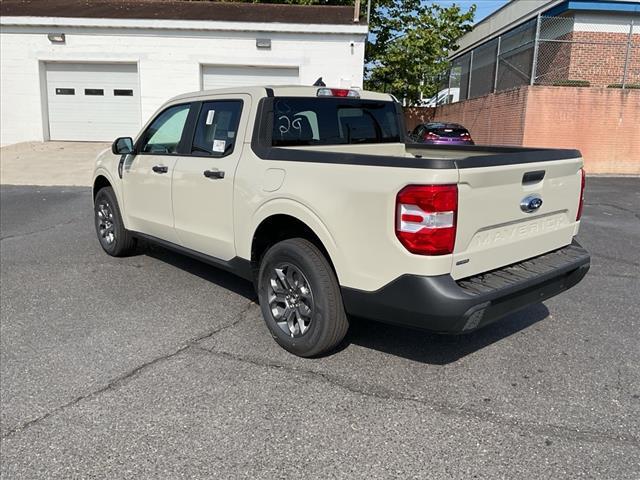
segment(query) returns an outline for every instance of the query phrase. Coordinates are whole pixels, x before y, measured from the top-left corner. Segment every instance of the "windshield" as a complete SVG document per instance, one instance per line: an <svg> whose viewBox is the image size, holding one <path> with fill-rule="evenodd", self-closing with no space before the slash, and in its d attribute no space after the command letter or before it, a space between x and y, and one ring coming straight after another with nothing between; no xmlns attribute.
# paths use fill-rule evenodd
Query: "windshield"
<svg viewBox="0 0 640 480"><path fill-rule="evenodd" d="M274 123L272 141L273 146L337 145L343 144L400 142L400 131L395 106L393 102L338 98L281 97L274 100Z"/></svg>
<svg viewBox="0 0 640 480"><path fill-rule="evenodd" d="M460 125L456 124L431 124L427 126L427 130L441 137L459 137L464 134L469 134L468 130Z"/></svg>

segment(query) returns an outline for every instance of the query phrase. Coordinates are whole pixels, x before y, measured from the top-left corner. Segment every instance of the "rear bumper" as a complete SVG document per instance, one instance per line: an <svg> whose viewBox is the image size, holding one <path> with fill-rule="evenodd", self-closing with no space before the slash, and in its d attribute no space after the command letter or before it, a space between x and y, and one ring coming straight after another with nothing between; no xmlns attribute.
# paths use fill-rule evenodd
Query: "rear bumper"
<svg viewBox="0 0 640 480"><path fill-rule="evenodd" d="M452 140L428 140L421 142L425 144L436 145L474 145L476 144L472 141Z"/></svg>
<svg viewBox="0 0 640 480"><path fill-rule="evenodd" d="M384 322L421 328L444 333L459 333L472 331L495 321L506 315L559 294L577 284L586 274L590 266L590 255L575 241L570 245L522 262L468 278L456 281L450 275L432 276L403 275L375 292L368 292L342 287L342 293L346 309L349 314Z"/></svg>

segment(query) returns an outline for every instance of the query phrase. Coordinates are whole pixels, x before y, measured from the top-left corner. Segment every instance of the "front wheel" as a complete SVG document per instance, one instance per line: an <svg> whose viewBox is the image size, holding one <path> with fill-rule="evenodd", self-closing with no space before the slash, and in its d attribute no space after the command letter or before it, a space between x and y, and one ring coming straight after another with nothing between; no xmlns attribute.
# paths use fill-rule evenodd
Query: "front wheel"
<svg viewBox="0 0 640 480"><path fill-rule="evenodd" d="M344 308L336 275L325 257L315 245L304 239L296 238L279 242L269 249L261 261L258 277L258 295L263 316L271 334L278 344L293 354L304 357L316 356L334 349L343 339L348 329L348 320Z"/></svg>
<svg viewBox="0 0 640 480"><path fill-rule="evenodd" d="M125 229L120 212L115 193L111 187L104 187L98 191L95 198L94 205L95 228L100 244L106 253L116 257L129 255L135 250L136 244L136 239Z"/></svg>

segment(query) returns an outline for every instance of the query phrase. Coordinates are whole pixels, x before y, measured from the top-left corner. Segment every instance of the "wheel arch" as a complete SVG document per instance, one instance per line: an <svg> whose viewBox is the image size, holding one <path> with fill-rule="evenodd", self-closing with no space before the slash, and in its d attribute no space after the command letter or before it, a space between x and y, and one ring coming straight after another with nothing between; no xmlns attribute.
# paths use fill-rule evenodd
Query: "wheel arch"
<svg viewBox="0 0 640 480"><path fill-rule="evenodd" d="M274 212L264 216L257 222L251 237L250 254L252 268L256 274L261 258L269 248L280 241L292 238L304 238L315 245L327 259L339 280L340 276L338 256L334 241L319 220L314 221L307 215L300 215L300 211L296 213L286 212L278 213Z"/></svg>
<svg viewBox="0 0 640 480"><path fill-rule="evenodd" d="M102 173L98 173L95 177L93 182L92 191L93 200L95 201L96 196L99 190L106 187L113 187L112 183L107 177L107 176Z"/></svg>
<svg viewBox="0 0 640 480"><path fill-rule="evenodd" d="M92 184L92 201L94 201L99 190L105 187L111 187L114 192L122 218L126 228L129 228L129 220L124 203L122 188L122 183L114 181L114 179L105 168L98 167L95 172Z"/></svg>

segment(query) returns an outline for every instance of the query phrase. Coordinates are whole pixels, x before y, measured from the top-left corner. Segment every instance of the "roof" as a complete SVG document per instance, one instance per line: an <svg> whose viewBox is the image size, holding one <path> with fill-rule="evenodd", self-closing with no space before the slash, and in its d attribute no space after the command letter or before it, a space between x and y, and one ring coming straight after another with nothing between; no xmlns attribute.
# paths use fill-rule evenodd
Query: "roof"
<svg viewBox="0 0 640 480"><path fill-rule="evenodd" d="M267 96L267 88L272 89L275 97L316 97L318 89L323 87L300 85L281 85L267 86L263 85L261 86L251 86L231 87L219 89L195 91L179 95L169 100L166 104L195 100L202 100L215 95L230 94L248 94L253 97L258 98ZM365 100L392 101L393 99L389 94L357 89L354 89L358 91L360 99ZM335 88L337 87L329 85L325 88Z"/></svg>
<svg viewBox="0 0 640 480"><path fill-rule="evenodd" d="M241 3L183 0L11 0L2 0L0 4L0 15L4 17L54 17L77 18L128 19L195 20L237 22L286 23L353 25L353 6L321 6Z"/></svg>
<svg viewBox="0 0 640 480"><path fill-rule="evenodd" d="M454 58L459 56L487 41L520 25L540 14L548 16L556 16L569 11L576 11L580 10L593 11L620 12L631 14L640 14L640 2L636 0L529 0L525 1L511 0L476 24L471 31L459 38L457 43L459 48L450 58Z"/></svg>

